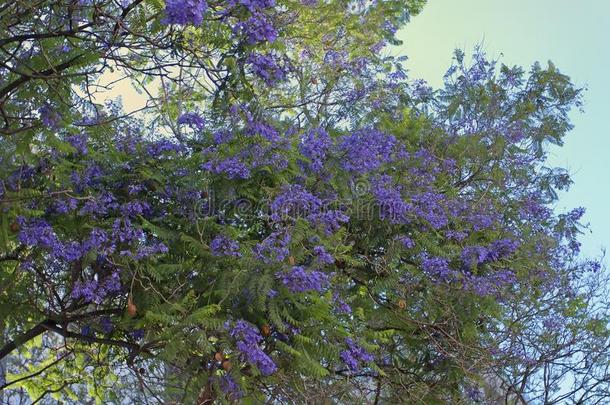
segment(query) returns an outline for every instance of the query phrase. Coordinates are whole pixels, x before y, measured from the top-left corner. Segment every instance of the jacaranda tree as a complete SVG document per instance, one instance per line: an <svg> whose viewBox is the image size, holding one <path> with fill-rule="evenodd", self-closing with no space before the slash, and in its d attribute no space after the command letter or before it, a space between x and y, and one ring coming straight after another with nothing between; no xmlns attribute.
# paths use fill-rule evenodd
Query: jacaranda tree
<svg viewBox="0 0 610 405"><path fill-rule="evenodd" d="M441 90L407 78L399 58L387 56L396 31L421 9L424 0L345 1L323 0L36 0L0 2L0 371L0 403L200 404L223 403L429 403L603 403L610 399L608 306L605 271L599 261L579 258L582 208L563 213L554 209L557 193L571 185L567 171L544 166L548 144L559 145L571 126L567 113L581 104L581 91L551 63L526 70L489 61L480 49L470 59L457 51ZM105 100L102 91L117 84L136 87L145 103L141 110L124 111L119 100Z"/></svg>

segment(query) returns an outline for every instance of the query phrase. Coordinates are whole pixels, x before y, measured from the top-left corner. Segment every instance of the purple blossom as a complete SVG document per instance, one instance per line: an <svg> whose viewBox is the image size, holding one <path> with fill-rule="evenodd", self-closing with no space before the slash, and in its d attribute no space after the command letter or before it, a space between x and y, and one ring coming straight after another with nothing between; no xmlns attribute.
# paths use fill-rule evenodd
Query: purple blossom
<svg viewBox="0 0 610 405"><path fill-rule="evenodd" d="M275 0L239 0L239 3L244 6L252 13L254 13L263 9L274 7L276 5Z"/></svg>
<svg viewBox="0 0 610 405"><path fill-rule="evenodd" d="M307 167L311 169L314 173L318 173L322 170L326 157L326 153L332 144L330 137L326 131L322 128L317 128L307 131L302 138L299 147L301 154L309 160Z"/></svg>
<svg viewBox="0 0 610 405"><path fill-rule="evenodd" d="M75 148L77 153L81 155L88 155L88 137L84 134L79 135L72 135L67 137L66 140L70 143L73 148Z"/></svg>
<svg viewBox="0 0 610 405"><path fill-rule="evenodd" d="M328 288L329 284L329 276L319 271L306 271L303 266L293 266L291 270L276 273L276 276L292 293L314 291L321 292Z"/></svg>
<svg viewBox="0 0 610 405"><path fill-rule="evenodd" d="M335 309L339 314L350 314L352 313L352 309L349 304L346 303L340 296L338 292L334 292L333 295L333 301Z"/></svg>
<svg viewBox="0 0 610 405"><path fill-rule="evenodd" d="M223 235L218 235L211 241L210 246L211 251L213 256L226 256L241 257L241 253L239 251L239 243L234 240L227 237Z"/></svg>
<svg viewBox="0 0 610 405"><path fill-rule="evenodd" d="M342 165L346 170L361 174L370 172L378 168L383 164L392 160L392 154L396 145L396 141L395 137L383 133L375 129L370 128L356 131L352 134L340 138L339 150L342 155Z"/></svg>
<svg viewBox="0 0 610 405"><path fill-rule="evenodd" d="M101 304L105 298L119 292L122 288L119 271L116 271L100 283L96 278L88 281L77 281L74 286L70 296L74 299L83 299L85 302L90 303Z"/></svg>
<svg viewBox="0 0 610 405"><path fill-rule="evenodd" d="M327 252L324 246L318 245L313 248L314 255L316 256L317 260L320 264L333 264L335 261L332 255Z"/></svg>
<svg viewBox="0 0 610 405"><path fill-rule="evenodd" d="M363 348L358 345L350 338L346 338L345 342L348 347L348 349L341 352L340 357L342 360L348 367L352 371L359 371L361 367L361 363L370 362L374 360L373 356Z"/></svg>
<svg viewBox="0 0 610 405"><path fill-rule="evenodd" d="M399 236L398 238L397 236L397 241L401 243L403 247L404 247L407 249L413 249L411 248L415 247L415 243L410 237L406 236Z"/></svg>
<svg viewBox="0 0 610 405"><path fill-rule="evenodd" d="M150 143L146 149L148 154L152 157L158 157L163 154L170 152L181 153L185 151L185 147L182 145L171 141L166 139L165 139Z"/></svg>
<svg viewBox="0 0 610 405"><path fill-rule="evenodd" d="M114 328L114 326L110 318L108 317L102 317L100 320L100 326L103 332L107 334L111 333Z"/></svg>
<svg viewBox="0 0 610 405"><path fill-rule="evenodd" d="M120 208L121 214L126 217L134 218L140 215L147 215L150 213L151 209L150 205L146 202L139 201L135 200L122 204Z"/></svg>
<svg viewBox="0 0 610 405"><path fill-rule="evenodd" d="M322 205L322 201L299 185L295 184L283 186L281 192L270 205L271 213L271 220L278 221L289 219L293 219L301 217L306 217L311 214L314 214L320 211Z"/></svg>
<svg viewBox="0 0 610 405"><path fill-rule="evenodd" d="M345 223L349 221L349 216L344 213L340 210L327 210L309 215L307 219L309 220L312 225L316 226L320 226L324 229L325 233L329 235L335 232L340 229L342 223Z"/></svg>
<svg viewBox="0 0 610 405"><path fill-rule="evenodd" d="M393 181L391 176L383 175L372 180L371 185L371 191L377 201L380 219L388 220L392 223L397 224L405 224L409 222L408 215L413 208L411 204L405 202L401 195L402 187L393 185Z"/></svg>
<svg viewBox="0 0 610 405"><path fill-rule="evenodd" d="M440 282L451 281L457 274L454 270L450 269L449 264L447 259L439 257L432 257L425 255L422 259L422 270L432 279L436 281L442 281Z"/></svg>
<svg viewBox="0 0 610 405"><path fill-rule="evenodd" d="M265 376L273 374L277 370L277 366L269 356L261 349L259 344L264 340L255 326L244 320L238 320L233 328L229 332L230 336L237 340L237 348L246 361L256 366L261 372Z"/></svg>
<svg viewBox="0 0 610 405"><path fill-rule="evenodd" d="M246 63L250 65L252 72L259 77L269 86L275 84L276 82L285 80L286 76L286 68L280 65L280 61L279 58L271 54L262 54L254 52L247 57Z"/></svg>
<svg viewBox="0 0 610 405"><path fill-rule="evenodd" d="M277 31L274 27L268 17L261 13L253 13L248 20L239 22L233 29L234 33L242 33L246 38L247 43L252 45L261 42L274 42L278 35Z"/></svg>
<svg viewBox="0 0 610 405"><path fill-rule="evenodd" d="M259 135L271 142L276 143L281 141L279 134L275 128L265 122L249 119L247 125L245 132L246 136L252 136Z"/></svg>
<svg viewBox="0 0 610 405"><path fill-rule="evenodd" d="M288 246L290 242L291 238L289 233L280 231L275 231L262 241L256 245L253 250L255 257L267 264L270 264L274 262L282 262L289 254Z"/></svg>
<svg viewBox="0 0 610 405"><path fill-rule="evenodd" d="M59 126L62 117L59 113L52 109L49 105L46 104L39 108L38 113L39 111L41 122L42 120L43 125L49 129L57 129Z"/></svg>
<svg viewBox="0 0 610 405"><path fill-rule="evenodd" d="M205 123L204 119L198 114L193 112L188 112L190 113L185 113L180 116L177 121L177 124L182 125L188 125L192 128L200 131L204 129Z"/></svg>
<svg viewBox="0 0 610 405"><path fill-rule="evenodd" d="M183 25L192 24L199 27L203 21L203 16L209 7L205 0L166 0L165 17L162 21L165 24L172 24Z"/></svg>
<svg viewBox="0 0 610 405"><path fill-rule="evenodd" d="M217 379L220 390L226 395L229 400L234 401L240 399L245 395L241 388L236 382L232 375L226 374Z"/></svg>
<svg viewBox="0 0 610 405"><path fill-rule="evenodd" d="M249 167L238 158L236 157L230 157L218 162L212 161L204 163L202 166L202 169L210 171L217 174L224 174L230 179L246 179L250 177L251 173Z"/></svg>

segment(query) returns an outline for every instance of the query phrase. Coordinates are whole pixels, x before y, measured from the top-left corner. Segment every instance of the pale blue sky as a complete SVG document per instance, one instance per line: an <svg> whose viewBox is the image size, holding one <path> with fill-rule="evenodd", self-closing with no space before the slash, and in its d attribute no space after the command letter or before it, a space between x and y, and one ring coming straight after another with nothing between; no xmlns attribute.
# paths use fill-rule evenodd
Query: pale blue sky
<svg viewBox="0 0 610 405"><path fill-rule="evenodd" d="M399 52L410 57L406 64L412 78L423 78L436 88L441 85L443 75L450 62L453 48L461 48L468 52L477 44L481 44L491 58L495 58L503 54L501 61L509 65L529 66L535 61L545 62L551 59L562 72L569 75L577 85L586 87L584 113L572 112L575 129L567 136L564 148L553 149L548 164L568 168L575 183L569 192L562 194L557 208L561 210L583 205L587 210L584 221L590 222L592 233L583 234L583 254L597 256L603 247L610 247L610 4L610 0L429 0L422 13L414 18L398 36L405 42Z"/></svg>

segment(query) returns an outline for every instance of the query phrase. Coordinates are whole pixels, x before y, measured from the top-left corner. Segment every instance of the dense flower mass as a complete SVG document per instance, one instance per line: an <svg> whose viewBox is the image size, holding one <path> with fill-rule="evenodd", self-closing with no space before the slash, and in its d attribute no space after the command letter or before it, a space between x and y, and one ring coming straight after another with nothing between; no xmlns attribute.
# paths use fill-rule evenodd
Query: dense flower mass
<svg viewBox="0 0 610 405"><path fill-rule="evenodd" d="M361 174L370 172L377 169L383 164L392 160L396 144L396 139L392 136L375 129L361 129L347 136L342 137L339 141L340 156L342 160L342 164L345 169L351 171Z"/></svg>
<svg viewBox="0 0 610 405"><path fill-rule="evenodd" d="M266 84L270 86L286 78L286 68L281 65L281 61L275 56L271 54L266 54L252 53L247 57L246 63L249 64L251 69L254 74L263 80Z"/></svg>
<svg viewBox="0 0 610 405"><path fill-rule="evenodd" d="M322 128L317 128L308 131L303 135L299 146L301 154L306 158L307 158L306 167L310 168L313 172L318 173L321 171L326 160L327 152L332 145L332 142L327 132Z"/></svg>
<svg viewBox="0 0 610 405"><path fill-rule="evenodd" d="M211 251L214 256L228 256L239 257L242 255L239 251L239 243L223 235L218 235L211 241L210 246Z"/></svg>
<svg viewBox="0 0 610 405"><path fill-rule="evenodd" d="M275 275L281 282L285 286L292 292L301 292L316 291L321 292L327 289L329 285L329 276L322 272L313 270L309 271L302 266L295 266L290 269L291 270L279 272Z"/></svg>
<svg viewBox="0 0 610 405"><path fill-rule="evenodd" d="M356 344L351 338L346 338L345 342L348 348L340 353L340 356L343 361L351 371L358 371L361 369L361 365L364 363L370 362L374 360L373 356L363 348Z"/></svg>
<svg viewBox="0 0 610 405"><path fill-rule="evenodd" d="M237 340L237 347L244 359L258 368L263 375L270 375L277 371L277 366L269 356L259 347L263 339L256 327L248 322L243 320L238 320L230 331L230 336Z"/></svg>
<svg viewBox="0 0 610 405"><path fill-rule="evenodd" d="M201 25L203 21L203 17L208 8L207 0L166 0L165 17L164 22L167 24L185 25L190 24L197 26Z"/></svg>

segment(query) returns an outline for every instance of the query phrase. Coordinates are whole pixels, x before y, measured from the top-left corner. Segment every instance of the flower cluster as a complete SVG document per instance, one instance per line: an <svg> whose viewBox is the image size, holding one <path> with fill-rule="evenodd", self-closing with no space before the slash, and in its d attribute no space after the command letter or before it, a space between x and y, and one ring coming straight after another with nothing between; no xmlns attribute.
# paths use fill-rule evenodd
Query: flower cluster
<svg viewBox="0 0 610 405"><path fill-rule="evenodd" d="M248 44L254 44L262 42L273 42L278 36L278 32L270 20L265 14L257 12L252 14L246 21L241 21L234 26L233 31L236 34L240 34L244 35Z"/></svg>
<svg viewBox="0 0 610 405"><path fill-rule="evenodd" d="M165 17L163 21L166 24L171 24L184 25L191 24L195 26L200 26L203 21L203 16L209 7L205 0L166 0Z"/></svg>
<svg viewBox="0 0 610 405"><path fill-rule="evenodd" d="M285 286L293 293L313 291L321 292L327 289L329 286L330 281L328 275L319 271L308 271L302 266L294 266L288 271L283 271L276 273L276 276L281 282Z"/></svg>
<svg viewBox="0 0 610 405"><path fill-rule="evenodd" d="M277 366L269 356L259 347L263 339L256 327L248 322L243 320L238 320L230 331L229 333L237 342L236 346L245 360L258 368L263 375L267 376L272 374L277 370Z"/></svg>
<svg viewBox="0 0 610 405"><path fill-rule="evenodd" d="M239 250L240 247L238 242L223 235L217 235L210 243L210 248L214 256L226 256L241 257L241 254Z"/></svg>
<svg viewBox="0 0 610 405"><path fill-rule="evenodd" d="M467 268L470 268L480 264L497 261L514 253L519 246L519 242L508 238L495 241L488 246L466 246L462 251L461 255L462 261Z"/></svg>
<svg viewBox="0 0 610 405"><path fill-rule="evenodd" d="M252 71L255 75L259 77L269 86L281 81L285 80L287 71L285 66L282 66L278 57L272 54L264 54L253 52L247 58L246 63L249 64Z"/></svg>
<svg viewBox="0 0 610 405"><path fill-rule="evenodd" d="M322 201L298 184L284 186L281 193L274 200L270 206L272 221L278 221L302 217L306 217L321 210L322 206Z"/></svg>
<svg viewBox="0 0 610 405"><path fill-rule="evenodd" d="M368 352L363 348L358 345L350 338L346 338L345 342L349 349L341 351L340 356L342 360L347 366L351 371L360 371L362 363L372 362L374 359L373 355Z"/></svg>
<svg viewBox="0 0 610 405"><path fill-rule="evenodd" d="M96 279L88 281L77 281L72 289L71 296L74 299L83 299L85 302L90 303L101 304L105 298L120 291L121 289L121 282L119 273L115 271L108 277L101 282Z"/></svg>
<svg viewBox="0 0 610 405"><path fill-rule="evenodd" d="M333 264L335 260L334 259L332 255L327 252L324 246L322 246L318 245L313 248L313 252L316 257L317 261L321 264Z"/></svg>
<svg viewBox="0 0 610 405"><path fill-rule="evenodd" d="M205 121L199 114L192 112L188 112L190 113L185 113L180 116L177 121L177 124L182 125L189 125L192 129L203 130L205 125Z"/></svg>
<svg viewBox="0 0 610 405"><path fill-rule="evenodd" d="M367 173L377 169L383 164L392 160L392 155L396 146L396 138L392 136L372 128L358 130L349 135L340 138L339 143L339 151L341 155L343 168L347 170L360 174Z"/></svg>
<svg viewBox="0 0 610 405"><path fill-rule="evenodd" d="M326 159L327 152L332 144L329 134L322 128L316 128L308 131L304 134L299 145L299 149L302 155L309 160L308 164L305 166L315 173L319 173L322 169Z"/></svg>
<svg viewBox="0 0 610 405"><path fill-rule="evenodd" d="M251 173L250 169L247 164L243 162L237 157L230 157L220 161L211 161L207 162L202 165L202 169L218 174L224 174L230 179L246 179L250 177Z"/></svg>
<svg viewBox="0 0 610 405"><path fill-rule="evenodd" d="M280 262L286 259L289 254L288 246L291 240L290 234L288 232L276 231L272 233L261 242L255 245L253 252L256 258L268 264L275 262Z"/></svg>

